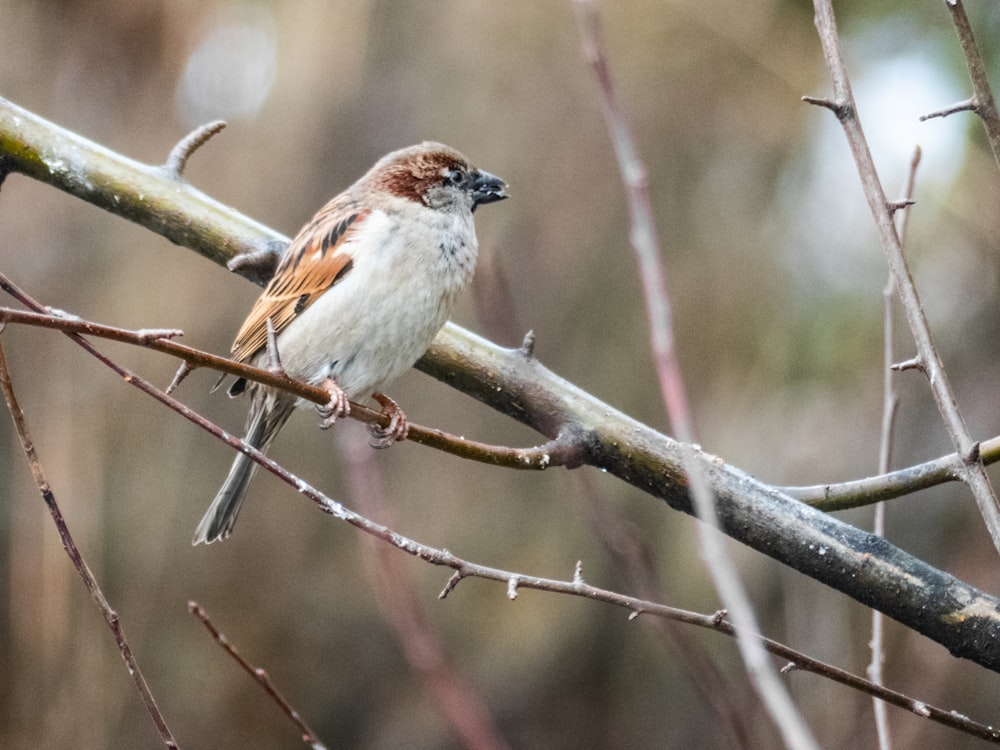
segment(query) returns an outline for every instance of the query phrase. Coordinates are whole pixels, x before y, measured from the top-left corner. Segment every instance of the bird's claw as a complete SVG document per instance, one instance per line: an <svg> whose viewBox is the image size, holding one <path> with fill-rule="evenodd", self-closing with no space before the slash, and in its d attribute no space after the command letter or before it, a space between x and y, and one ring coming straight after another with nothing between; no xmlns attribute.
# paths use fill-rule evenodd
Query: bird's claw
<svg viewBox="0 0 1000 750"><path fill-rule="evenodd" d="M389 424L385 427L375 424L369 425L369 443L373 448L380 449L388 448L396 442L405 440L408 434L409 427L406 415L396 402L384 394L376 392L372 396L381 406L381 413L389 418Z"/></svg>
<svg viewBox="0 0 1000 750"><path fill-rule="evenodd" d="M330 395L330 401L324 406L316 405L316 410L323 419L320 425L320 429L329 429L340 417L347 417L350 413L350 402L346 394L334 380L328 377L321 383L321 387Z"/></svg>

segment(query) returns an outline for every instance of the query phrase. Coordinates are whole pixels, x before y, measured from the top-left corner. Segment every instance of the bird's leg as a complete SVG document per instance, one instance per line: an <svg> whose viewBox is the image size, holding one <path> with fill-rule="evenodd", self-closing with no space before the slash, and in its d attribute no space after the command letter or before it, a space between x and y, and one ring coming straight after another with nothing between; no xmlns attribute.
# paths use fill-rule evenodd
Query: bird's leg
<svg viewBox="0 0 1000 750"><path fill-rule="evenodd" d="M345 417L350 414L350 403L346 394L333 378L326 377L320 385L330 396L330 402L324 406L316 406L317 411L323 419L320 425L320 429L328 429L335 423L338 418Z"/></svg>
<svg viewBox="0 0 1000 750"><path fill-rule="evenodd" d="M382 427L376 424L369 425L370 434L369 443L373 448L381 449L389 447L394 443L406 439L409 427L406 415L396 402L388 396L376 391L371 397L381 405L381 413L389 417L390 421L387 427Z"/></svg>

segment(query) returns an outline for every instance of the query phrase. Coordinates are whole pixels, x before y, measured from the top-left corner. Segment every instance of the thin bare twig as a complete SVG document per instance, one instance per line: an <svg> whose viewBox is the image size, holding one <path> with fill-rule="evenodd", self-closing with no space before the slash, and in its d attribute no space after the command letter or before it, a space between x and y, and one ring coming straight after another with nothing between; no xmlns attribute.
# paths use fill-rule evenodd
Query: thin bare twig
<svg viewBox="0 0 1000 750"><path fill-rule="evenodd" d="M223 650L236 661L238 665L252 677L265 692L294 723L302 733L302 740L314 750L326 750L326 746L299 713L274 685L267 671L262 668L254 666L240 654L225 635L213 624L204 608L195 601L189 601L188 609L206 628Z"/></svg>
<svg viewBox="0 0 1000 750"><path fill-rule="evenodd" d="M135 687L156 728L164 747L174 750L179 747L158 707L126 637L119 615L111 606L78 548L58 506L54 493L43 470L23 413L17 400L3 348L0 341L0 387L37 487L58 531L63 547L95 603L105 619Z"/></svg>
<svg viewBox="0 0 1000 750"><path fill-rule="evenodd" d="M657 618L649 622L657 638L681 668L698 696L714 713L716 731L720 733L722 744L732 750L748 750L754 746L749 726L752 717L742 707L742 691L714 659L711 646L691 631L668 619ZM609 498L603 495L590 472L578 472L573 475L584 516L608 557L623 571L623 577L640 597L647 600L670 600L668 580L661 576L654 549L644 531L622 518Z"/></svg>
<svg viewBox="0 0 1000 750"><path fill-rule="evenodd" d="M8 323L32 325L103 338L159 351L182 359L184 365L166 391L172 392L181 378L197 367L206 367L281 389L318 405L326 405L330 395L323 390L266 369L253 367L186 346L169 339L183 334L175 329L134 331L100 324L63 314L55 314L23 292L6 277L0 273L0 287L34 310L41 310L46 312L27 312L0 307L0 324ZM440 430L411 423L408 438L413 442L465 458L492 465L525 470L539 470L559 466L573 467L583 462L582 450L568 432L536 447L522 448L491 445L459 437ZM352 402L351 417L365 423L387 425L390 418L382 413Z"/></svg>
<svg viewBox="0 0 1000 750"><path fill-rule="evenodd" d="M965 464L964 458L955 452L934 459L885 474L841 483L779 488L781 492L826 512L834 512L871 505L885 500L897 498L949 482L962 481L962 474ZM1000 460L1000 436L981 442L980 447L981 458L987 466Z"/></svg>
<svg viewBox="0 0 1000 750"><path fill-rule="evenodd" d="M883 289L883 326L884 330L883 365L883 407L878 471L881 475L889 472L893 442L893 430L898 404L898 394L895 386L894 369L895 358L893 340L893 300L896 295L894 280L890 273ZM872 611L872 636L870 645L872 656L867 672L873 683L880 685L884 684L882 667L884 660L883 638L884 622L882 613L877 610ZM880 750L891 750L891 740L885 703L873 697L873 709ZM913 205L916 174L921 158L921 151L918 145L914 152L900 204ZM880 536L885 536L885 502L880 502L875 505L873 532ZM902 245L905 241L910 212L904 211L896 216L898 236Z"/></svg>
<svg viewBox="0 0 1000 750"><path fill-rule="evenodd" d="M891 275L883 289L884 356L883 369L883 406L879 462L879 473L887 473L891 455L894 422L897 411L898 399L893 378L892 301L896 293ZM884 685L882 666L884 661L883 635L884 631L884 617L880 611L872 609L871 660L867 669L869 679L875 684ZM885 703L873 697L873 712L880 750L892 750ZM885 505L884 501L876 504L874 512L873 533L885 537Z"/></svg>
<svg viewBox="0 0 1000 750"><path fill-rule="evenodd" d="M714 496L691 447L696 441L673 336L670 305L649 193L646 169L638 154L627 118L617 99L604 46L598 11L593 0L575 0L583 51L597 78L601 107L616 155L624 185L631 219L630 239L638 264L644 292L652 352L661 392L675 437L681 444L685 468L698 518L704 523L697 528L703 556L718 594L737 626L739 649L751 681L788 746L794 748L819 748L757 638L748 636L760 632L752 605L726 549L719 525Z"/></svg>
<svg viewBox="0 0 1000 750"><path fill-rule="evenodd" d="M959 112L970 111L974 111L977 105L974 99L967 99L962 101L920 116L919 121L926 121L935 118L943 118Z"/></svg>
<svg viewBox="0 0 1000 750"><path fill-rule="evenodd" d="M470 684L451 661L438 631L430 623L416 591L416 585L404 558L379 540L366 536L364 545L371 562L364 567L379 595L376 599L384 617L395 633L410 669L425 688L424 692L450 725L464 747L476 750L506 750L509 746L502 737L486 702L474 685ZM362 442L343 439L339 442L349 463L348 479L351 497L359 511L370 518L378 517L381 521L391 525L391 512L386 501L384 481L373 463L373 452Z"/></svg>
<svg viewBox="0 0 1000 750"><path fill-rule="evenodd" d="M979 455L979 446L970 436L964 420L959 410L945 370L933 341L929 325L907 265L886 196L876 170L858 115L840 45L831 0L814 0L815 22L833 85L835 110L842 125L854 158L868 204L875 221L884 254L899 295L923 367L940 413L956 450L963 459L961 476L972 492L996 548L1000 552L1000 507Z"/></svg>

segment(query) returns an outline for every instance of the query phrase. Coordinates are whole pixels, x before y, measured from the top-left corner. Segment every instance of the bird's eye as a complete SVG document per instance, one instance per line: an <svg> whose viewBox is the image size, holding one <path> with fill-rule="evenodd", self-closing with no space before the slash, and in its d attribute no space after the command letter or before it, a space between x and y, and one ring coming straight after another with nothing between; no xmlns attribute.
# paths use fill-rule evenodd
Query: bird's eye
<svg viewBox="0 0 1000 750"><path fill-rule="evenodd" d="M456 187L463 187L467 183L468 175L464 170L458 169L454 169L449 173L447 178L450 184Z"/></svg>

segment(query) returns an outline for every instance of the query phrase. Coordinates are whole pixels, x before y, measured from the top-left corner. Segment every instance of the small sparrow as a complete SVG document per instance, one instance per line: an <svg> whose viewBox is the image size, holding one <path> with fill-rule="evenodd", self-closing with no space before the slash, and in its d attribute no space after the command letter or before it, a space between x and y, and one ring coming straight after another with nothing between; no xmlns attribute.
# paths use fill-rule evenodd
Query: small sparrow
<svg viewBox="0 0 1000 750"><path fill-rule="evenodd" d="M477 206L507 198L504 180L473 167L460 153L442 144L428 142L387 154L363 177L321 209L288 246L272 278L238 332L231 351L236 361L285 372L288 376L328 390L332 400L321 411L324 429L349 412L349 400L373 397L390 418L389 427L372 429L374 447L385 447L407 435L407 421L401 409L381 392L384 386L407 370L422 356L447 319L457 298L473 276L478 250L472 215ZM244 440L265 453L295 407L309 404L291 395L238 378L229 389L230 397L249 390L250 404ZM228 538L257 464L241 452L195 533L194 545Z"/></svg>

